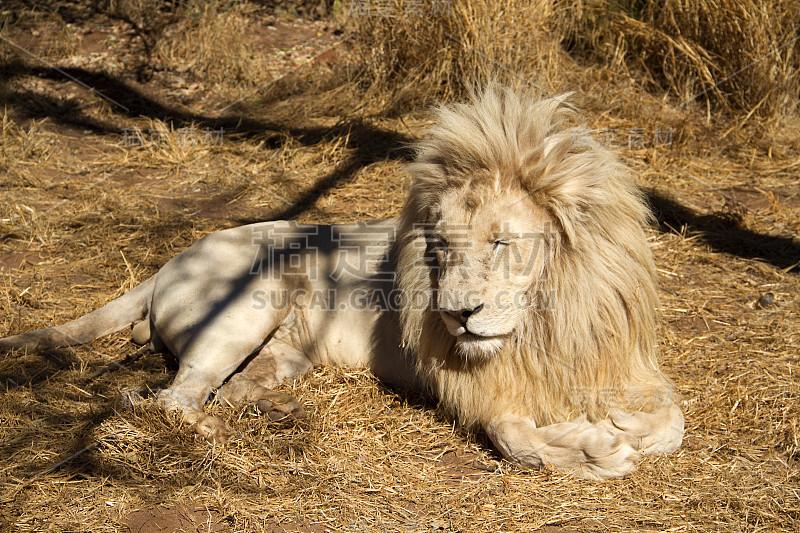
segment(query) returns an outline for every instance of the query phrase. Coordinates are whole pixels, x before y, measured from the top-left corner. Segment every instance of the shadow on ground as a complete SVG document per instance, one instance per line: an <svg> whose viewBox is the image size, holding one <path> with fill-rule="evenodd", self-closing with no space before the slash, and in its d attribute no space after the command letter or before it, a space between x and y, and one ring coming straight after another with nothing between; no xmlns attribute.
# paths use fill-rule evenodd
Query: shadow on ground
<svg viewBox="0 0 800 533"><path fill-rule="evenodd" d="M377 161L386 160L408 161L414 156L410 146L412 139L400 133L380 128L360 119L346 120L330 128L297 128L286 124L259 120L235 115L214 117L191 113L160 103L129 83L102 73L92 72L79 68L33 67L16 59L0 67L0 100L30 119L48 118L63 125L89 130L98 134L123 134L122 129L117 125L87 116L82 110L77 100L61 99L27 90L9 88L9 83L16 78L30 76L57 81L79 82L93 88L95 92L107 100L118 115L130 118L143 117L160 120L176 128L191 124L213 129L222 129L246 138L273 133L271 148L277 147L288 138L307 146L342 137L353 154L328 174L321 177L292 205L279 212L271 214L270 219L291 219L302 215L324 194L349 182L361 168ZM683 228L695 234L715 251L750 259L759 259L782 269L788 269L800 262L800 244L796 239L759 233L742 227L724 213L701 214L660 193L650 192L649 197L661 232L671 232Z"/></svg>

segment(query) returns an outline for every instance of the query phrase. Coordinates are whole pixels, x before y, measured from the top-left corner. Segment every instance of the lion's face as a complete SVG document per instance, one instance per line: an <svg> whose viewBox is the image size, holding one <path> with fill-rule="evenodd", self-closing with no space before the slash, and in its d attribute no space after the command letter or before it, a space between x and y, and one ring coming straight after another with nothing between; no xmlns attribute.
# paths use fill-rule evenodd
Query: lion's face
<svg viewBox="0 0 800 533"><path fill-rule="evenodd" d="M544 274L551 222L549 216L524 193L499 193L475 203L467 189L446 192L433 215L435 222L428 240L430 249L436 257L432 283L436 286L435 305L441 319L450 334L455 337L455 345L461 356L469 358L486 358L496 354L522 324L536 301L535 290Z"/></svg>

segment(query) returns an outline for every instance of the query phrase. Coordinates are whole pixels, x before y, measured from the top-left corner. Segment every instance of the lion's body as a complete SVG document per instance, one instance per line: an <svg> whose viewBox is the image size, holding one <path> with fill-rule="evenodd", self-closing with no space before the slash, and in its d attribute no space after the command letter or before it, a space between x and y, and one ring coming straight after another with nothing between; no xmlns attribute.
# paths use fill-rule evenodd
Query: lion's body
<svg viewBox="0 0 800 533"><path fill-rule="evenodd" d="M374 332L382 323L375 308L382 299L388 299L393 288L391 279L383 279L379 269L387 255L396 230L396 219L364 224L324 226L271 222L248 225L211 234L168 262L157 274L150 316L152 326L168 349L187 360L195 354L202 360L208 358L204 352L218 347L223 353L229 350L219 344L233 341L242 344L231 351L251 353L266 342L268 348L274 337L301 353L312 364L357 365L367 366L379 373L379 377L398 384L410 383L411 369L408 365L396 376L381 369L384 363L375 359L402 360L398 328L387 348L382 342L379 351L374 341L388 334ZM237 360L230 369L215 368L215 373L231 374L242 362Z"/></svg>
<svg viewBox="0 0 800 533"><path fill-rule="evenodd" d="M464 424L483 428L507 458L533 467L548 464L599 479L631 472L640 453L670 452L680 446L684 419L671 397L671 386L658 369L655 334L657 299L652 258L644 234L648 213L628 171L598 145L564 126L568 112L559 99L536 101L491 87L468 104L442 110L428 140L420 142L417 161L409 168L415 180L401 218L363 224L321 227L273 221L212 233L167 263L155 276L105 308L66 325L0 340L0 347L43 347L81 343L136 322L134 339L174 353L181 364L174 384L158 395L165 406L178 409L209 439L223 439L227 430L220 420L202 414L203 404L213 387L227 400L256 402L266 412L298 415L303 411L292 399L269 390L283 380L303 373L314 364L364 365L388 383L431 390Z"/></svg>

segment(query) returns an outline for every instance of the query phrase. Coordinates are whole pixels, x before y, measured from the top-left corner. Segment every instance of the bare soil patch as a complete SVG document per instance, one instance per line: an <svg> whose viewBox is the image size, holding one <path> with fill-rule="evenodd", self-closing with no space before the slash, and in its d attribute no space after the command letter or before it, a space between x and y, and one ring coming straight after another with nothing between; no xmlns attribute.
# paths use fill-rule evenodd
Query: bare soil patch
<svg viewBox="0 0 800 533"><path fill-rule="evenodd" d="M232 530L218 513L208 509L177 507L158 507L154 506L134 511L128 515L121 526L131 533L153 533L183 531L188 533L193 532L227 533Z"/></svg>

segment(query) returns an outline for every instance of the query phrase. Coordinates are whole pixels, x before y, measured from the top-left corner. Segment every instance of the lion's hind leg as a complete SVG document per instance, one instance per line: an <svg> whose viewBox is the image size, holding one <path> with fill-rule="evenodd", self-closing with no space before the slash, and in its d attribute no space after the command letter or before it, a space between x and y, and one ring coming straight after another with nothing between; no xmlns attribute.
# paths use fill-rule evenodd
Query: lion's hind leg
<svg viewBox="0 0 800 533"><path fill-rule="evenodd" d="M229 434L227 426L221 419L204 413L203 407L213 387L218 386L218 381L222 379L212 372L205 372L187 365L181 365L174 382L169 388L161 390L157 395L159 403L168 410L179 413L184 422L194 427L196 432L209 441L215 443L223 443L227 441Z"/></svg>
<svg viewBox="0 0 800 533"><path fill-rule="evenodd" d="M572 472L577 476L589 479L604 479L621 477L634 471L640 455L629 443L622 431L607 423L591 423L584 417L569 421L537 427L531 418L519 416L508 416L486 425L487 434L506 458L525 466L537 468L552 466L559 470Z"/></svg>
<svg viewBox="0 0 800 533"><path fill-rule="evenodd" d="M242 327L245 318L238 313L231 311L218 319L213 325L201 330L191 340L187 349L178 355L179 369L171 386L159 392L158 401L166 408L180 413L184 421L193 426L202 437L214 443L223 443L228 440L230 433L225 423L217 417L204 413L203 408L213 389L221 387L227 378L232 375L250 358L258 358L264 347L269 345L280 330L277 316L273 317L274 321L267 319L253 327ZM269 338L272 333L273 337L265 344L264 338Z"/></svg>
<svg viewBox="0 0 800 533"><path fill-rule="evenodd" d="M215 355L182 359L180 368L172 385L158 393L159 402L167 409L179 412L186 423L194 426L196 432L209 441L216 443L224 443L229 439L230 431L224 421L203 411L203 407L213 389L219 387L217 396L221 401L232 404L252 403L273 420L291 416L301 419L305 414L301 405L289 395L270 390L270 388L290 377L304 373L311 367L311 362L304 354L277 340L277 334L249 359L242 370L234 373L224 385L223 380L248 358L247 350L207 349Z"/></svg>
<svg viewBox="0 0 800 533"><path fill-rule="evenodd" d="M273 338L246 365L241 371L236 373L220 389L217 396L221 401L234 405L246 403L254 404L262 412L275 421L288 417L300 419L305 417L305 412L300 403L290 395L272 390L274 386L292 377L303 374L311 368L311 362L304 354L277 338Z"/></svg>

